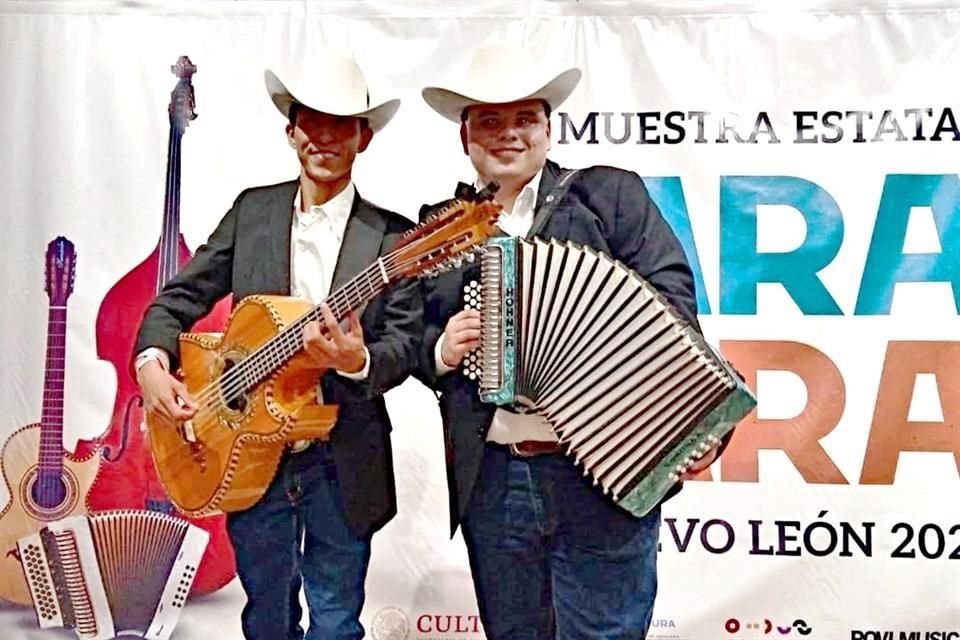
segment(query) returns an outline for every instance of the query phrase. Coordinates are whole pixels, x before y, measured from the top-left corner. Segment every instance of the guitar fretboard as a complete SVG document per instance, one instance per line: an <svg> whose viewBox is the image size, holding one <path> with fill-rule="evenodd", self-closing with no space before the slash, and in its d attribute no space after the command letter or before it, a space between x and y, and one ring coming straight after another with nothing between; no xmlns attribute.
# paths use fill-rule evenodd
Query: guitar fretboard
<svg viewBox="0 0 960 640"><path fill-rule="evenodd" d="M43 400L41 416L41 439L39 464L41 471L54 473L58 475L62 467L63 443L63 414L67 307L51 305L48 312L48 321Z"/></svg>
<svg viewBox="0 0 960 640"><path fill-rule="evenodd" d="M222 382L233 391L227 391L228 398L252 388L285 363L304 348L302 331L307 324L315 320L323 322L323 315L319 304L295 321L250 355L224 376L232 378ZM344 320L350 312L360 308L384 290L390 281L392 269L379 261L368 267L338 289L325 301L338 322Z"/></svg>

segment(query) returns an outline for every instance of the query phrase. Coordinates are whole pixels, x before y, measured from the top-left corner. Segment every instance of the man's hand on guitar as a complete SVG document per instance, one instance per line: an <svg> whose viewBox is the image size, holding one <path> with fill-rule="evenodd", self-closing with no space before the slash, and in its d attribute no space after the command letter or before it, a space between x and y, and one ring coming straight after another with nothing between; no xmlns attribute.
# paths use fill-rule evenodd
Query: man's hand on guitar
<svg viewBox="0 0 960 640"><path fill-rule="evenodd" d="M175 425L179 425L192 418L196 413L198 406L196 402L190 395L185 385L165 370L157 360L153 360L143 365L137 372L137 381L140 387L144 402L145 411L149 414L155 414Z"/></svg>
<svg viewBox="0 0 960 640"><path fill-rule="evenodd" d="M314 321L307 324L303 330L303 339L306 352L323 368L333 369L347 373L356 373L362 371L366 364L366 352L362 327L356 313L349 313L347 332L343 331L327 305L323 304L320 306L324 321L322 330L320 322ZM328 335L323 334L324 328Z"/></svg>
<svg viewBox="0 0 960 640"><path fill-rule="evenodd" d="M459 367L465 355L480 346L481 328L480 312L475 309L464 309L450 317L445 328L440 354L444 365L453 368Z"/></svg>

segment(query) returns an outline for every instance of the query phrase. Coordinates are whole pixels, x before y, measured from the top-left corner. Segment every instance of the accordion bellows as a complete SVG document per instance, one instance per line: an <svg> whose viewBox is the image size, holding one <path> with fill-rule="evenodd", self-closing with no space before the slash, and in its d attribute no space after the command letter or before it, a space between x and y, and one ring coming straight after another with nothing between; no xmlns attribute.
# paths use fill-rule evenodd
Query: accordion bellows
<svg viewBox="0 0 960 640"><path fill-rule="evenodd" d="M49 523L37 533L20 539L17 547L41 628L64 626L73 628L78 636L86 640L105 640L133 632L147 640L165 640L170 637L179 618L209 539L209 533L179 518L154 511L118 510L71 517Z"/></svg>
<svg viewBox="0 0 960 640"><path fill-rule="evenodd" d="M481 345L465 362L465 374L478 380L482 401L518 407L546 418L569 456L619 505L639 517L654 508L697 457L708 450L756 405L756 399L729 364L691 327L656 289L628 267L596 251L567 242L498 238L487 242L481 260L480 279L465 288L465 306L481 309Z"/></svg>

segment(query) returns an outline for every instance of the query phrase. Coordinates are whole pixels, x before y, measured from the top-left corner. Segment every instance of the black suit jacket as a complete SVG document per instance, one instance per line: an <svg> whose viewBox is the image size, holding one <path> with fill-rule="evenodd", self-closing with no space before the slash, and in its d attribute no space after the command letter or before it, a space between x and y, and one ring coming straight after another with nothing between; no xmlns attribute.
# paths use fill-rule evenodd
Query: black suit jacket
<svg viewBox="0 0 960 640"><path fill-rule="evenodd" d="M382 527L396 512L395 490L389 433L392 427L381 394L402 381L414 368L423 331L422 304L418 283L411 281L400 284L370 302L360 318L371 361L367 380L356 382L328 372L321 381L325 401L339 405L339 419L330 437L348 524L361 535ZM291 228L297 181L244 190L204 245L176 277L170 280L145 314L133 353L152 346L162 348L172 355L172 368L176 368L179 354L178 335L189 328L219 300L232 292L235 302L251 294L289 295L291 276ZM393 247L400 235L414 225L406 218L368 203L356 195L334 274L332 292Z"/></svg>
<svg viewBox="0 0 960 640"><path fill-rule="evenodd" d="M571 180L569 190L546 220L536 213L530 235L546 239L567 240L596 249L621 261L646 279L660 291L698 331L693 275L679 241L649 196L641 179L634 173L610 167L597 166L582 170ZM477 265L467 269L448 273L425 283L425 332L417 376L437 392L446 440L451 518L451 534L455 531L468 502L479 471L486 436L496 407L480 403L476 385L457 371L437 377L435 373L435 347L449 317L461 309L464 283L477 278ZM538 212L565 170L549 160L542 171L536 208ZM425 207L421 211L422 218L435 207Z"/></svg>

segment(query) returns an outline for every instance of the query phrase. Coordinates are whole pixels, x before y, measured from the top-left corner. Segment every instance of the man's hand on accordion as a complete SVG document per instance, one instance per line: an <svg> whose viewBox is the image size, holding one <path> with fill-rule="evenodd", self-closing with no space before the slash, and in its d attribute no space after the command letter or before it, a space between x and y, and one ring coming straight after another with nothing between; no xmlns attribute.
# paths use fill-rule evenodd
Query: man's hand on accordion
<svg viewBox="0 0 960 640"><path fill-rule="evenodd" d="M466 354L480 346L481 324L479 311L475 309L465 309L451 316L447 323L441 339L439 354L440 362L436 363L438 367L442 366L452 370L459 366Z"/></svg>
<svg viewBox="0 0 960 640"><path fill-rule="evenodd" d="M715 445L701 457L696 459L686 472L681 475L679 481L691 480L699 473L708 468L717 458L719 450L719 445Z"/></svg>

